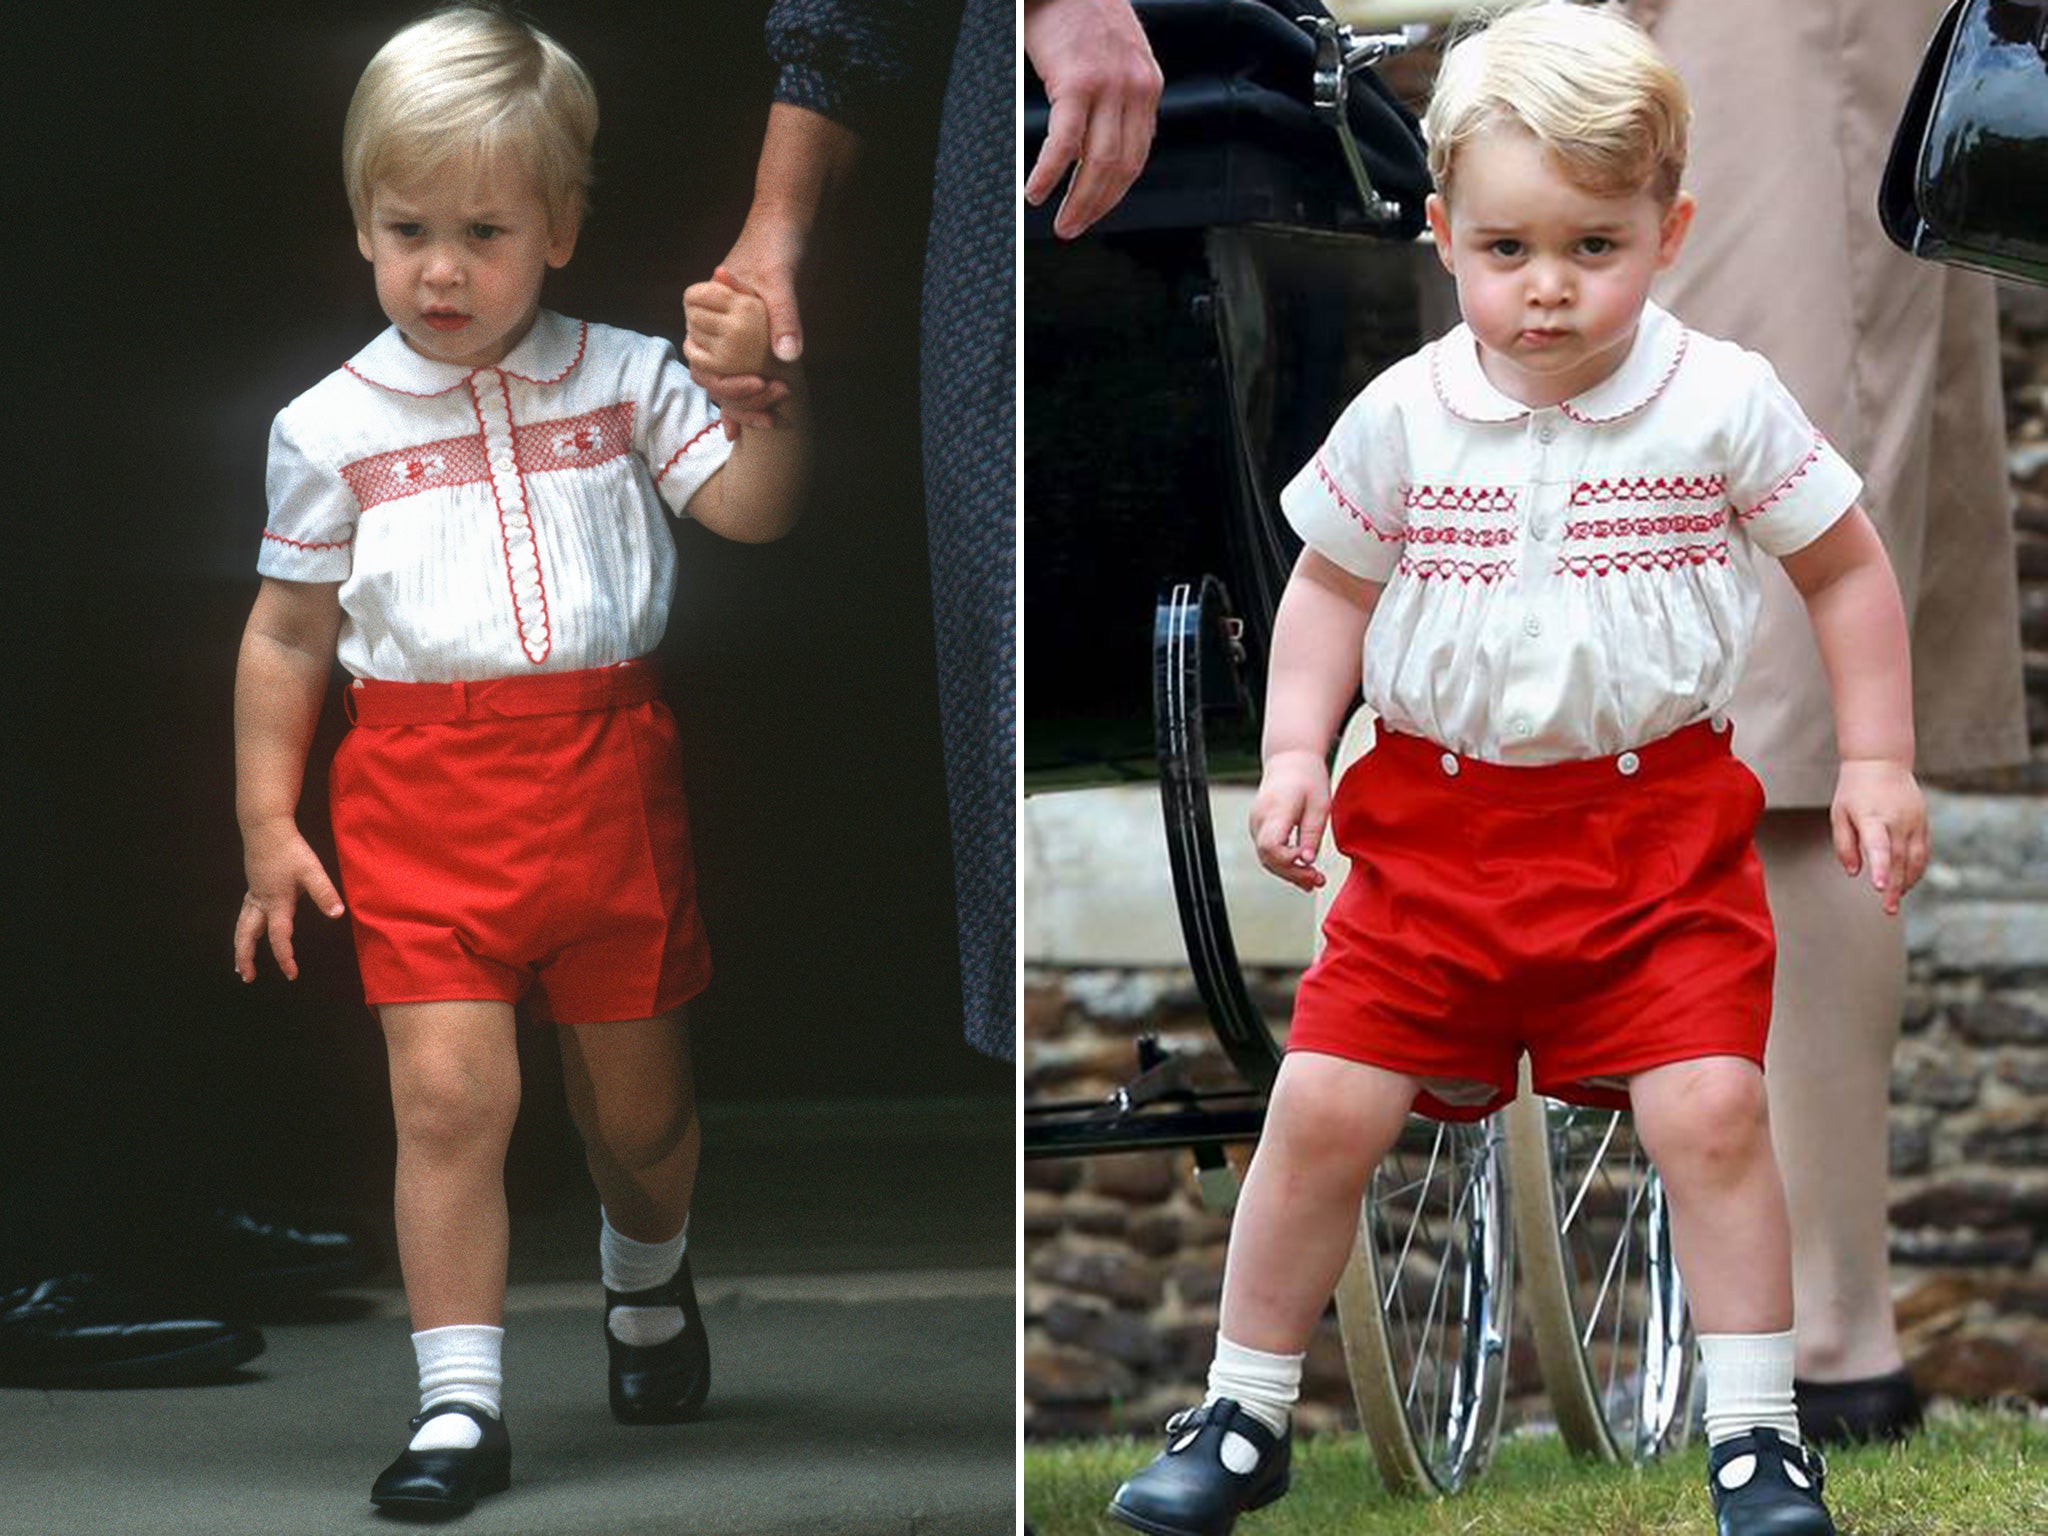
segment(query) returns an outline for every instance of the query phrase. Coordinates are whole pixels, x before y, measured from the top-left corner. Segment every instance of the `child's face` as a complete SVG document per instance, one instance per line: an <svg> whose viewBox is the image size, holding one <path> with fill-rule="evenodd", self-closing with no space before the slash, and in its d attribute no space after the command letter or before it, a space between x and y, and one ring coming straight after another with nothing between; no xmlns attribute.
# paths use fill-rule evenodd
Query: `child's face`
<svg viewBox="0 0 2048 1536"><path fill-rule="evenodd" d="M1666 209L1648 189L1617 197L1587 193L1566 179L1531 134L1506 126L1479 135L1458 149L1453 199L1429 198L1428 217L1439 255L1456 280L1460 311L1479 342L1482 366L1496 388L1529 406L1553 406L1599 383L1626 358L1654 276L1676 259L1692 217L1693 200L1683 193Z"/></svg>
<svg viewBox="0 0 2048 1536"><path fill-rule="evenodd" d="M575 232L552 232L539 191L523 171L502 161L469 163L410 186L380 185L373 190L368 229L358 229L359 249L374 266L379 305L414 351L465 368L497 364L525 335L536 316L544 271L564 265L574 250Z"/></svg>

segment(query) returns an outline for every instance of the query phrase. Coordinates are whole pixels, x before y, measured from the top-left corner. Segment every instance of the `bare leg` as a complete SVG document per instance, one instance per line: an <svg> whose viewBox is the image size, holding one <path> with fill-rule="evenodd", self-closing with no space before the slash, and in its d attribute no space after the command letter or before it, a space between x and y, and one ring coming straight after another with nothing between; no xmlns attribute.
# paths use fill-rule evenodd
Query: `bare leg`
<svg viewBox="0 0 2048 1536"><path fill-rule="evenodd" d="M1417 1091L1416 1081L1388 1070L1306 1051L1286 1056L1271 1096L1263 1134L1250 1165L1232 1228L1221 1303L1220 1332L1236 1344L1280 1355L1304 1351L1352 1249L1364 1189L1374 1168L1396 1140Z"/></svg>
<svg viewBox="0 0 2048 1536"><path fill-rule="evenodd" d="M567 1101L585 1143L587 1163L612 1227L624 1236L647 1243L667 1242L680 1232L691 1204L702 1136L696 1115L686 1027L681 1010L648 1020L558 1027Z"/></svg>
<svg viewBox="0 0 2048 1536"><path fill-rule="evenodd" d="M396 1222L400 1263L415 1331L457 1324L502 1325L509 1233L503 1174L504 1157L521 1096L513 1009L500 1001L459 1001L386 1005L378 1011L387 1043L397 1135Z"/></svg>
<svg viewBox="0 0 2048 1536"><path fill-rule="evenodd" d="M1771 1143L1763 1073L1750 1061L1723 1056L1671 1064L1639 1074L1629 1083L1637 1134L1662 1177L1670 1200L1673 1244L1695 1322L1700 1334L1780 1334L1793 1326L1789 1222Z"/></svg>
<svg viewBox="0 0 2048 1536"><path fill-rule="evenodd" d="M1793 1269L1798 1319L1798 1375L1814 1381L1852 1380L1895 1372L1902 1364L1890 1289L1887 1195L1890 1068L1898 1036L1905 976L1903 924L1885 915L1867 883L1845 877L1833 854L1825 810L1770 811L1762 820L1757 839L1780 941L1767 1079L1773 1128L1794 1219Z"/></svg>

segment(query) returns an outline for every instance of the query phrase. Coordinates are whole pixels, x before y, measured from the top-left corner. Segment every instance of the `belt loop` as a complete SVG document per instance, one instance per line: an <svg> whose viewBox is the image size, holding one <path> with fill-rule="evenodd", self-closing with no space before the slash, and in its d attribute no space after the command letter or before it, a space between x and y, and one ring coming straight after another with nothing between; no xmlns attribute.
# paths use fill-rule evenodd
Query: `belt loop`
<svg viewBox="0 0 2048 1536"><path fill-rule="evenodd" d="M358 723L358 718L355 694L361 686L360 680L352 678L344 685L342 692L344 712L349 723L352 727Z"/></svg>
<svg viewBox="0 0 2048 1536"><path fill-rule="evenodd" d="M466 681L458 679L451 683L455 705L455 718L466 718L469 713L469 702Z"/></svg>

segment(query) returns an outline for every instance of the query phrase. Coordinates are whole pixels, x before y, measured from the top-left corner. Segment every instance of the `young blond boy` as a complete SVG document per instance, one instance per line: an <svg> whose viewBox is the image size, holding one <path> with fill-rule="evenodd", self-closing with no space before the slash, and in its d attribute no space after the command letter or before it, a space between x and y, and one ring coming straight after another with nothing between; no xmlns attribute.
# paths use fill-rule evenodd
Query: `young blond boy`
<svg viewBox="0 0 2048 1536"><path fill-rule="evenodd" d="M1353 867L1325 922L1326 949L1301 984L1285 1059L1234 1224L1208 1398L1170 1424L1167 1451L1117 1491L1110 1513L1156 1536L1216 1536L1287 1489L1290 1416L1307 1341L1349 1251L1366 1182L1412 1108L1444 1118L1481 1117L1512 1098L1524 1051L1541 1093L1630 1109L1669 1192L1674 1242L1702 1343L1712 1498L1722 1536L1824 1536L1821 1459L1800 1444L1793 1402L1789 1234L1761 1083L1775 945L1751 836L1763 796L1730 749L1724 716L1756 616L1755 553L1778 557L1803 595L1829 673L1843 763L1834 808L1838 855L1893 911L1926 864L1901 601L1850 469L1812 429L1761 358L1693 332L1647 302L1651 279L1677 257L1696 210L1679 188L1688 131L1683 87L1639 29L1603 10L1549 5L1505 18L1447 55L1425 123L1437 186L1428 219L1466 323L1370 383L1282 498L1307 546L1279 606L1254 838L1267 869L1307 890L1326 821ZM1378 716L1377 743L1331 794L1326 753L1359 688Z"/></svg>
<svg viewBox="0 0 2048 1536"><path fill-rule="evenodd" d="M235 967L248 981L263 939L289 978L298 892L335 917L343 901L294 821L309 744L334 660L347 670L351 729L332 769L333 824L365 984L387 1040L398 1138L396 1228L422 1388L408 1446L374 1483L372 1500L395 1513L457 1514L510 1479L500 1360L508 1236L502 1163L520 1095L513 1008L523 1001L557 1024L568 1095L601 1199L610 1407L627 1424L693 1415L709 1387L709 1356L684 1250L699 1145L682 1005L709 980L709 957L695 899L676 733L650 656L663 634L676 571L670 512L742 542L777 538L795 521L806 453L802 430L728 432L667 342L551 314L538 303L545 273L571 259L583 212L598 108L581 66L544 34L498 11L458 5L401 30L369 63L350 105L343 154L350 206L390 329L280 412L271 437L262 586L243 641L236 684L237 801L249 887L235 931ZM685 295L691 351L716 373L776 373L803 394L797 370L771 361L761 302L713 281Z"/></svg>

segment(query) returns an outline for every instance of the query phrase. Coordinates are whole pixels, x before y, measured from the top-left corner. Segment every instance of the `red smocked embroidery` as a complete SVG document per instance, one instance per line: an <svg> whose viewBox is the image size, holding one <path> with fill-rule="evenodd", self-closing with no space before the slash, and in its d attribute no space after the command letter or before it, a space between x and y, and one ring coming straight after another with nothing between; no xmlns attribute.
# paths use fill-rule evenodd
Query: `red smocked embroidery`
<svg viewBox="0 0 2048 1536"><path fill-rule="evenodd" d="M1448 557L1430 557L1418 558L1402 557L1397 566L1398 573L1425 580L1454 578L1468 584L1473 581L1489 584L1513 575L1515 561L1478 562Z"/></svg>
<svg viewBox="0 0 2048 1536"><path fill-rule="evenodd" d="M263 538L287 545L298 550L305 551L346 548L353 542L353 534L350 538L334 541L298 541L276 533L266 528L263 532Z"/></svg>
<svg viewBox="0 0 2048 1536"><path fill-rule="evenodd" d="M635 405L629 400L571 418L514 426L515 459L521 472L528 474L593 467L630 452Z"/></svg>
<svg viewBox="0 0 2048 1536"><path fill-rule="evenodd" d="M1813 445L1805 457L1762 499L1746 511L1738 511L1737 516L1742 522L1747 522L1762 514L1787 493L1790 489L1815 463L1825 442L1823 435L1816 431L1814 436Z"/></svg>
<svg viewBox="0 0 2048 1536"><path fill-rule="evenodd" d="M696 433L671 455L656 473L655 480L657 486L665 478L675 465L687 455L700 442L721 426L722 417L715 417L710 423Z"/></svg>
<svg viewBox="0 0 2048 1536"><path fill-rule="evenodd" d="M360 508L365 510L380 503L429 490L479 482L490 478L483 436L479 433L379 454L341 466L340 473L354 493Z"/></svg>
<svg viewBox="0 0 2048 1536"><path fill-rule="evenodd" d="M1570 499L1570 507L1579 507L1644 501L1711 500L1723 498L1726 491L1725 478L1719 475L1682 476L1684 475L1628 478L1577 483Z"/></svg>
<svg viewBox="0 0 2048 1536"><path fill-rule="evenodd" d="M1636 569L1656 568L1666 570L1709 564L1727 565L1730 558L1728 541L1724 540L1710 545L1701 544L1560 555L1557 573L1585 577L1603 577Z"/></svg>
<svg viewBox="0 0 2048 1536"><path fill-rule="evenodd" d="M1514 543L1519 534L1513 526L1503 527L1480 528L1439 524L1412 526L1407 530L1407 540L1414 544L1448 544L1481 547L1495 547Z"/></svg>
<svg viewBox="0 0 2048 1536"><path fill-rule="evenodd" d="M1724 509L1709 513L1673 514L1633 518L1602 518L1571 522L1565 527L1564 536L1567 540L1634 537L1676 533L1709 533L1726 525L1727 513Z"/></svg>
<svg viewBox="0 0 2048 1536"><path fill-rule="evenodd" d="M1453 514L1513 514L1517 509L1519 497L1513 488L1499 486L1410 484L1402 488L1402 500L1405 511L1435 511Z"/></svg>

